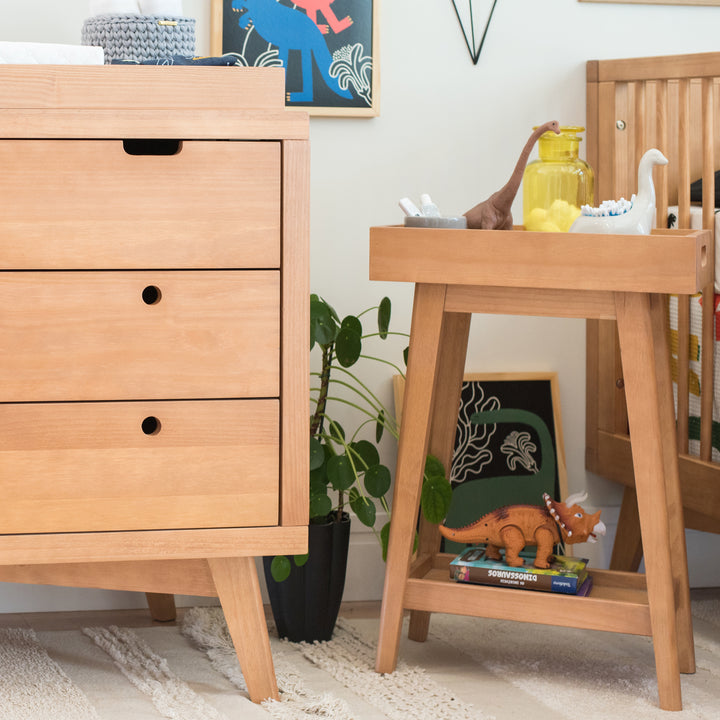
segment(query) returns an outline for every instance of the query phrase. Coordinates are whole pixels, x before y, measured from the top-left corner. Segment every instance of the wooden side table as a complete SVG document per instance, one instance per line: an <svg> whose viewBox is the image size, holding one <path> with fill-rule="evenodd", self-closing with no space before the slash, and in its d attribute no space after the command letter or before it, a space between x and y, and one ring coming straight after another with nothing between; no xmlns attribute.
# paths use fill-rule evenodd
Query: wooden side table
<svg viewBox="0 0 720 720"><path fill-rule="evenodd" d="M377 672L392 672L396 667L403 612L411 609L410 638L425 641L431 612L437 612L531 622L652 636L661 708L681 710L680 672L694 673L695 665L684 528L677 468L675 422L662 293L692 294L711 280L707 231L659 231L650 236L592 235L495 231L415 229L381 226L370 230L370 279L415 283L411 333L376 668ZM412 553L425 457L429 450L450 467L471 316L473 312L583 318L618 319L646 571L645 575L592 570L594 586L589 598L456 583L449 579L448 565L453 556L440 554L438 529L423 522L417 554Z"/></svg>

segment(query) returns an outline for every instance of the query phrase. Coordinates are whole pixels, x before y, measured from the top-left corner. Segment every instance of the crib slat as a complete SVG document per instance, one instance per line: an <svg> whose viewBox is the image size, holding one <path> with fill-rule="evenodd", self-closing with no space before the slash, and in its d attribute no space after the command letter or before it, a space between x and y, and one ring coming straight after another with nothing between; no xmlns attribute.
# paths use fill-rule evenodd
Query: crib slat
<svg viewBox="0 0 720 720"><path fill-rule="evenodd" d="M688 79L684 78L678 82L678 166L679 170L678 185L678 227L690 228L690 130L691 126L690 107L690 85ZM688 453L689 380L689 296L678 296L678 365L677 396L677 428L679 453Z"/></svg>
<svg viewBox="0 0 720 720"><path fill-rule="evenodd" d="M635 143L634 151L635 161L633 167L637 168L640 162L642 156L646 150L646 114L645 110L646 82L637 82L635 86L634 113L635 117L634 137ZM637 177L634 182L637 183Z"/></svg>
<svg viewBox="0 0 720 720"><path fill-rule="evenodd" d="M667 81L657 81L655 85L656 101L656 127L655 146L668 156L669 152L668 137L668 117L667 110L668 88ZM667 166L656 166L657 176L656 180L657 194L657 227L666 227L668 211L668 177Z"/></svg>
<svg viewBox="0 0 720 720"><path fill-rule="evenodd" d="M712 454L712 441L714 357L713 347L714 313L714 283L710 283L703 290L702 331L701 384L701 407L700 456L702 460L710 461ZM715 198L714 167L714 114L713 81L710 77L702 80L702 132L704 152L702 173L703 191L702 199L703 213L703 228L709 229L714 233L715 220L714 215ZM714 241L709 248L714 255ZM709 261L714 267L714 257L710 257Z"/></svg>

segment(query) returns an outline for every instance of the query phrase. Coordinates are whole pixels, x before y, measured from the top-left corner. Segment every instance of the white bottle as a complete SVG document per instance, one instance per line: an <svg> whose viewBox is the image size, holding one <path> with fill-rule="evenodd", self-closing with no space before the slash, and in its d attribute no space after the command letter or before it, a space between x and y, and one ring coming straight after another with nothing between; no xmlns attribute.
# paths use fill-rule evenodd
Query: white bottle
<svg viewBox="0 0 720 720"><path fill-rule="evenodd" d="M421 210L422 214L426 217L441 217L441 214L438 208L433 202L431 198L428 194L423 194L420 196L421 204Z"/></svg>

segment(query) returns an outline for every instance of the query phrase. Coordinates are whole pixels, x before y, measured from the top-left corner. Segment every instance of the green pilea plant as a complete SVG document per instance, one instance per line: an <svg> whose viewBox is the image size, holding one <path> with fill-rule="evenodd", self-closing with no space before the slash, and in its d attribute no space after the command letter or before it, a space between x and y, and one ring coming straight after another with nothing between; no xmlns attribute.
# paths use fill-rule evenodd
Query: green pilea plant
<svg viewBox="0 0 720 720"><path fill-rule="evenodd" d="M348 315L341 320L333 307L318 295L312 295L310 306L310 350L318 348L321 354L320 370L311 373L310 463L310 523L340 522L349 507L363 524L373 529L380 542L385 558L389 532L389 521L378 532L375 527L378 507L390 514L387 498L391 485L391 471L381 463L377 445L386 431L398 439L398 424L394 417L364 382L351 369L360 359L386 364L404 376L401 368L389 361L362 353L367 340L384 340L390 334L408 334L390 332L391 301L385 296L378 305L356 315ZM445 518L450 504L451 488L441 463L430 455L426 463L421 503L424 516L431 522L438 523ZM335 404L351 408L358 421L351 434L332 416L328 407ZM291 570L291 560L285 556L275 556L271 566L272 577L279 582L287 578ZM377 328L365 334L361 318L377 310ZM307 560L307 555L294 557L294 562L301 567Z"/></svg>

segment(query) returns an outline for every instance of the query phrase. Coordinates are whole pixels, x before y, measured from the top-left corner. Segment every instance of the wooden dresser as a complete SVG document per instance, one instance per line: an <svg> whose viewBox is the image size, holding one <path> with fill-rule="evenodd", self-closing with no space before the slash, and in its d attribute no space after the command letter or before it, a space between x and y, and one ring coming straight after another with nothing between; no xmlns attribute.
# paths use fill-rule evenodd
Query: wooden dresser
<svg viewBox="0 0 720 720"><path fill-rule="evenodd" d="M284 76L281 69L120 66L92 67L8 66L0 68L0 530L0 580L220 597L253 701L278 696L253 556L306 551L308 508L309 149L307 116L284 108Z"/></svg>

